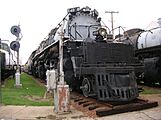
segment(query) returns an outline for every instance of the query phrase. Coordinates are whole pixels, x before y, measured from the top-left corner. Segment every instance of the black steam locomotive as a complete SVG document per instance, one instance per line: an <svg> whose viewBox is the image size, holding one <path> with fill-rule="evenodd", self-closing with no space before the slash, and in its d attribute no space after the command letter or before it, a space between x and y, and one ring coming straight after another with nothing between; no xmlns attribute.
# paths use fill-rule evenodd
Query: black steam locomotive
<svg viewBox="0 0 161 120"><path fill-rule="evenodd" d="M141 75L143 66L135 59L133 47L129 45L121 43L117 43L113 42L112 35L108 34L106 28L101 23L101 18L98 17L98 13L95 9L91 11L91 8L87 7L81 8L78 7L74 8L68 9L66 17L62 21L56 28L52 29L48 36L46 40L41 42L39 48L32 53L27 63L29 73L41 78L45 80L47 75L45 73L47 69L52 69L59 70L59 42L61 39L60 33L62 29L62 22L64 26L63 29L64 34L63 41L63 64L64 78L67 84L73 89L77 89L82 90L83 95L87 97L90 96L95 97L99 100L106 101L129 101L135 99L138 95L138 89L136 81L136 73Z"/></svg>

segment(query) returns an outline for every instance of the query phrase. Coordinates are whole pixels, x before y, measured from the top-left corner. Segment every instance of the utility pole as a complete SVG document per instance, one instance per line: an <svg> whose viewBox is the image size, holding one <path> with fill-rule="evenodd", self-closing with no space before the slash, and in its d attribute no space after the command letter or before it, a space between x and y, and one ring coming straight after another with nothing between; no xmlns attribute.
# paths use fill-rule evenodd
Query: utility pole
<svg viewBox="0 0 161 120"><path fill-rule="evenodd" d="M118 12L114 11L105 11L105 13L110 13L111 15L111 30L112 28L111 32L112 30L113 40L114 38L114 33L113 20L113 13L120 13L117 11Z"/></svg>

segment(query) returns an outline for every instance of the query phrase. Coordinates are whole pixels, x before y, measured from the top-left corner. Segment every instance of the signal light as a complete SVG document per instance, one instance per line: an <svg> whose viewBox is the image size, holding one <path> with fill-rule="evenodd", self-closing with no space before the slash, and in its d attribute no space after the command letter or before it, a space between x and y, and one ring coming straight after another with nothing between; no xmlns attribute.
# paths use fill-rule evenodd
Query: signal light
<svg viewBox="0 0 161 120"><path fill-rule="evenodd" d="M19 35L21 31L20 27L15 25L16 26L12 26L10 32L11 30L11 33L17 37L19 37Z"/></svg>
<svg viewBox="0 0 161 120"><path fill-rule="evenodd" d="M20 47L20 43L17 41L12 41L10 44L10 48L15 51L18 51Z"/></svg>

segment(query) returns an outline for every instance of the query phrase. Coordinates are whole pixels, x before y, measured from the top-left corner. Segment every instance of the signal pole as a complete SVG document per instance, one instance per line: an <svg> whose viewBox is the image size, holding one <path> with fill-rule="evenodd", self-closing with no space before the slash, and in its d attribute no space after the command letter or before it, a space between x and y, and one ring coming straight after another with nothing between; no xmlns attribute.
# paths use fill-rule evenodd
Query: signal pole
<svg viewBox="0 0 161 120"><path fill-rule="evenodd" d="M110 13L111 15L111 30L112 28L111 32L112 30L113 40L114 38L114 33L113 20L113 13L120 13L117 11L118 12L112 11L105 11L105 13Z"/></svg>
<svg viewBox="0 0 161 120"><path fill-rule="evenodd" d="M23 85L21 84L20 83L20 73L19 58L19 50L20 46L19 42L22 38L22 33L21 35L21 39L19 35L20 35L21 31L19 24L18 26L14 25L16 26L12 26L10 32L11 30L11 33L17 37L16 40L17 41L12 41L10 45L11 49L17 52L17 68L15 76L16 80L15 87L20 87Z"/></svg>
<svg viewBox="0 0 161 120"><path fill-rule="evenodd" d="M63 22L63 23L61 27L60 37L59 44L59 55L60 69L60 77L59 75L60 84L62 85L66 84L64 82L64 77L63 64L63 44L64 32L63 34L64 21Z"/></svg>
<svg viewBox="0 0 161 120"><path fill-rule="evenodd" d="M63 62L63 50L64 30L63 31L65 22L64 20L63 23L61 27L61 30L59 34L60 37L59 42L59 65L60 63L59 72L59 82L57 82L56 87L56 89L54 91L54 109L56 113L61 113L70 112L70 97L69 84L68 86L64 80Z"/></svg>

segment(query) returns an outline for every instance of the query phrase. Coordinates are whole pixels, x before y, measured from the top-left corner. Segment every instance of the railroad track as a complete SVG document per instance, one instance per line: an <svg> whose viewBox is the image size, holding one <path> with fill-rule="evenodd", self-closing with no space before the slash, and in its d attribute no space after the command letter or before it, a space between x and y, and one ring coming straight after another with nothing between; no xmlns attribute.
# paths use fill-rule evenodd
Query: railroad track
<svg viewBox="0 0 161 120"><path fill-rule="evenodd" d="M71 95L71 102L72 106L78 110L82 111L84 114L90 117L99 117L111 115L121 113L134 111L141 110L158 106L158 102L151 101L142 99L136 99L128 103L110 103L97 101L96 99L91 98L87 98L80 94L75 92L72 92Z"/></svg>

